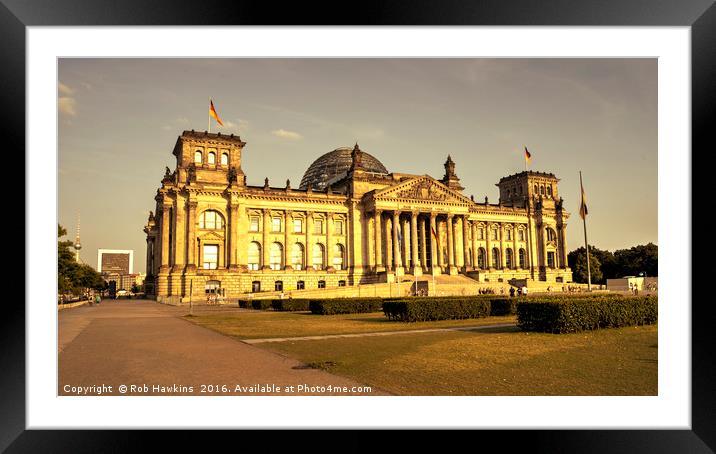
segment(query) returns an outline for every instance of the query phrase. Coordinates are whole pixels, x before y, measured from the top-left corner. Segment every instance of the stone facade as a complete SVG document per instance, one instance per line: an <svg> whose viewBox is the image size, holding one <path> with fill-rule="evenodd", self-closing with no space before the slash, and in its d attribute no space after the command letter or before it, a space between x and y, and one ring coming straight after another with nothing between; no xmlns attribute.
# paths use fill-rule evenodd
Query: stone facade
<svg viewBox="0 0 716 454"><path fill-rule="evenodd" d="M208 288L220 288L229 299L247 292L326 288L364 284L394 282L397 276L452 275L462 274L480 282L506 282L512 279L570 283L572 271L567 267L566 222L569 216L558 196L558 180L553 174L528 171L500 179L500 203L477 202L464 195L451 158L446 159L444 178L388 172L374 157L356 147L335 149L312 164L297 190L288 182L282 187L248 185L240 164L245 143L238 136L189 131L183 131L173 150L177 165L172 172L168 167L155 197L156 205L144 229L147 236L147 289L152 289L159 299L187 300L191 287L195 296L203 295Z"/></svg>

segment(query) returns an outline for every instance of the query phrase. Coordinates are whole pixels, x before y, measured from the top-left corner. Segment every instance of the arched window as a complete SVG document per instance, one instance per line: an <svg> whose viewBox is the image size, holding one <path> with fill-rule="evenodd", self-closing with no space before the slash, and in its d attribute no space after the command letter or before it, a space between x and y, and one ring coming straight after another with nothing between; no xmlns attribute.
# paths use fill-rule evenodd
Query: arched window
<svg viewBox="0 0 716 454"><path fill-rule="evenodd" d="M507 248L505 252L506 265L508 269L510 269L514 268L513 259L513 252L511 248Z"/></svg>
<svg viewBox="0 0 716 454"><path fill-rule="evenodd" d="M221 165L224 166L228 166L229 160L228 154L226 153L222 153L221 158Z"/></svg>
<svg viewBox="0 0 716 454"><path fill-rule="evenodd" d="M196 150L194 156L194 162L197 164L202 164L203 160L203 155L201 150Z"/></svg>
<svg viewBox="0 0 716 454"><path fill-rule="evenodd" d="M556 239L556 235L553 229L549 228L546 229L547 240L550 241L555 241Z"/></svg>
<svg viewBox="0 0 716 454"><path fill-rule="evenodd" d="M295 243L292 247L291 261L291 265L294 270L302 270L304 267L304 246L300 243Z"/></svg>
<svg viewBox="0 0 716 454"><path fill-rule="evenodd" d="M496 268L497 269L501 268L500 263L500 252L498 248L493 248L492 251L492 268Z"/></svg>
<svg viewBox="0 0 716 454"><path fill-rule="evenodd" d="M519 248L519 266L521 269L525 269L526 268L525 255L525 249L521 248L520 250Z"/></svg>
<svg viewBox="0 0 716 454"><path fill-rule="evenodd" d="M484 248L479 248L478 251L478 266L481 270L486 268L486 253Z"/></svg>
<svg viewBox="0 0 716 454"><path fill-rule="evenodd" d="M212 165L216 163L216 153L214 152L209 152L208 155L208 164L212 164Z"/></svg>
<svg viewBox="0 0 716 454"><path fill-rule="evenodd" d="M222 215L218 212L213 210L209 210L202 212L199 218L199 229L219 230L223 229L224 225L223 219Z"/></svg>
<svg viewBox="0 0 716 454"><path fill-rule="evenodd" d="M250 270L258 270L261 266L261 246L256 242L251 242L248 246L248 252L247 256L248 268Z"/></svg>
<svg viewBox="0 0 716 454"><path fill-rule="evenodd" d="M540 194L543 195L545 194L545 189L544 185L541 185L540 188Z"/></svg>
<svg viewBox="0 0 716 454"><path fill-rule="evenodd" d="M338 244L334 245L333 258L333 267L337 270L342 270L344 262L344 250L342 245Z"/></svg>
<svg viewBox="0 0 716 454"><path fill-rule="evenodd" d="M313 245L312 258L312 264L315 270L322 270L325 268L324 255L324 246L319 243Z"/></svg>
<svg viewBox="0 0 716 454"><path fill-rule="evenodd" d="M539 187L536 183L534 186L534 192L535 194L539 194Z"/></svg>
<svg viewBox="0 0 716 454"><path fill-rule="evenodd" d="M549 185L547 187L547 194L550 196L552 196L552 187L553 186Z"/></svg>
<svg viewBox="0 0 716 454"><path fill-rule="evenodd" d="M271 270L280 270L283 268L282 263L282 259L283 255L282 250L282 244L275 242L270 245L269 256L269 261L270 261L269 265Z"/></svg>

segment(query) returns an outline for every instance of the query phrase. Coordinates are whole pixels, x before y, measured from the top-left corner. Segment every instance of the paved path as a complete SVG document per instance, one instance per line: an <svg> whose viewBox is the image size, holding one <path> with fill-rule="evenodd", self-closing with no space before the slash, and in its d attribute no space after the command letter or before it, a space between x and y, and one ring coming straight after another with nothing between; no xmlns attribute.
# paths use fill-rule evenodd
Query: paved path
<svg viewBox="0 0 716 454"><path fill-rule="evenodd" d="M504 324L482 325L477 326L459 327L439 328L395 331L374 332L349 334L323 335L297 337L279 338L245 339L241 341L251 344L292 341L309 340L316 340L338 338L367 337L378 336L384 336L404 334L428 333L435 332L458 331L471 331L496 328L513 327L517 325L514 323L508 323Z"/></svg>
<svg viewBox="0 0 716 454"><path fill-rule="evenodd" d="M59 327L58 352L59 372L58 395L97 395L100 386L105 385L102 395L383 395L388 393L374 388L367 392L359 392L364 385L320 370L307 368L299 361L249 345L183 320L188 309L162 305L146 300L105 300L98 306L86 306L59 312ZM120 393L120 385L139 387L133 392ZM211 385L218 388L219 392L214 392Z"/></svg>

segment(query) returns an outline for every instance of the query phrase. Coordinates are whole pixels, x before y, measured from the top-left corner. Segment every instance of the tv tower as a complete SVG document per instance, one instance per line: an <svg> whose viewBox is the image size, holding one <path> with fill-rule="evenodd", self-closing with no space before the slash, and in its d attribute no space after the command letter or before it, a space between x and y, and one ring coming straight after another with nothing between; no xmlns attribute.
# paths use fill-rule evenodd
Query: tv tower
<svg viewBox="0 0 716 454"><path fill-rule="evenodd" d="M80 256L80 251L82 247L81 245L80 236L80 216L78 213L76 236L73 247L74 247L75 251L75 260L77 263L81 263Z"/></svg>

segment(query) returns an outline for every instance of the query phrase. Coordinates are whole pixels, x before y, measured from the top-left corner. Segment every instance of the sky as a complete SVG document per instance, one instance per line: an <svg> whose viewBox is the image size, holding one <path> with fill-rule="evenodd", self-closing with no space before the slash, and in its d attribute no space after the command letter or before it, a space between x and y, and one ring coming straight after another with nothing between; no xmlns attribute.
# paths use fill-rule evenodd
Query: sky
<svg viewBox="0 0 716 454"><path fill-rule="evenodd" d="M261 185L267 176L272 186L284 186L287 179L297 188L305 171L316 158L336 148L359 143L361 149L379 159L389 171L443 177L446 157L451 154L466 195L497 203L499 178L525 170L524 147L532 154L531 170L552 172L560 179L559 192L571 217L568 222L567 243L569 251L584 245L582 222L579 216L579 171L582 171L589 212L587 223L590 245L612 251L657 241L657 59L336 59L118 59L64 58L58 62L59 189L59 223L68 230L68 239L74 239L78 216L81 221L81 261L97 267L97 249L134 249L134 272L145 272L146 239L143 229L166 166L174 168L173 146L183 130L207 130L209 98L224 122L223 128L212 122L212 132L239 134L245 143L241 163L249 184Z"/></svg>

